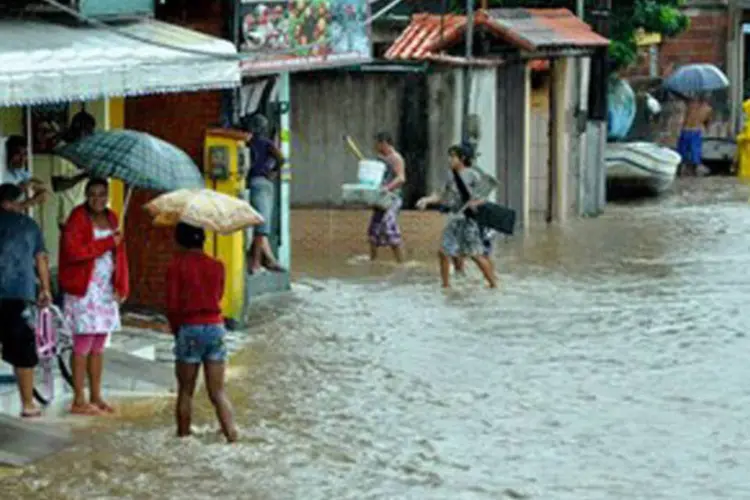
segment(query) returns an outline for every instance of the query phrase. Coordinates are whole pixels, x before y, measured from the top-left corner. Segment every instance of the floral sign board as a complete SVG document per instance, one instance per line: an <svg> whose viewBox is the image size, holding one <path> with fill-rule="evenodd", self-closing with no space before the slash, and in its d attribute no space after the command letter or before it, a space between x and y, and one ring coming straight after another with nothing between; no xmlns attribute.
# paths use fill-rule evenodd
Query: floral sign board
<svg viewBox="0 0 750 500"><path fill-rule="evenodd" d="M369 14L369 2L365 0L239 0L239 50L245 58L241 63L244 74L255 74L285 71L299 71L367 62L371 60L372 50L370 31L367 21Z"/></svg>

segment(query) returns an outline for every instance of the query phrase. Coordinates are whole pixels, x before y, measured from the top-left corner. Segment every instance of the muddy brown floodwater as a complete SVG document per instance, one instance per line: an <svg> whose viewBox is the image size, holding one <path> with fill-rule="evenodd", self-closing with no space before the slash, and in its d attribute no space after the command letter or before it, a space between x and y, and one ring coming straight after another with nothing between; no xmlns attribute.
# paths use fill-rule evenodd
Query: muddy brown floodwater
<svg viewBox="0 0 750 500"><path fill-rule="evenodd" d="M478 288L480 277L473 272L446 295L439 290L432 258L397 269L388 265L373 266L354 259L333 268L299 259L301 272L293 297L259 306L253 321L271 320L252 330L252 343L234 362L231 390L244 436L237 446L222 445L208 407L200 403L197 437L182 442L173 438L170 401L145 402L125 410L125 418L77 432L77 446L0 483L1 498L102 499L465 499L750 499L750 423L750 339L745 335L750 318L750 207L747 189L730 179L689 180L658 202L609 206L604 217L575 221L563 229L542 230L497 246L497 262L504 275L502 289L494 293Z"/></svg>

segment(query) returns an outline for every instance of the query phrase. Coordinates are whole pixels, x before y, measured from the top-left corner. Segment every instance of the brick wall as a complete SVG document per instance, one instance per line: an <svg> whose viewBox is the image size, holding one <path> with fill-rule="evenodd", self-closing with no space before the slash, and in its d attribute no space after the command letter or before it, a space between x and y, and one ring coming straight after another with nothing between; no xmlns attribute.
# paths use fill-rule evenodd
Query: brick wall
<svg viewBox="0 0 750 500"><path fill-rule="evenodd" d="M125 110L125 127L150 133L185 150L198 165L202 166L203 145L205 129L219 122L221 109L221 92L192 92L147 96L126 99ZM133 194L126 219L126 238L129 252L132 294L129 302L135 305L160 308L164 302L164 281L167 264L175 250L171 230L154 228L141 206L154 197L156 193L138 190ZM156 13L159 19L216 36L221 36L223 23L220 2L204 0L185 2L171 2Z"/></svg>
<svg viewBox="0 0 750 500"><path fill-rule="evenodd" d="M688 30L676 38L667 39L661 44L659 52L659 76L667 76L673 69L682 65L696 63L712 63L726 71L727 67L727 42L729 17L725 6L710 5L703 7L689 7L684 10L690 18L691 25ZM662 103L663 107L658 122L651 127L652 134L648 139L673 147L675 146L683 120L685 107L683 102L676 98ZM715 93L713 104L715 112L714 120L707 131L707 136L726 137L730 132L729 93ZM627 79L637 76L649 76L649 58L644 55L637 66L628 70L624 75Z"/></svg>
<svg viewBox="0 0 750 500"><path fill-rule="evenodd" d="M726 7L717 6L702 8L698 7L686 8L685 12L690 19L690 28L678 37L666 39L659 48L658 64L660 76L668 73L672 67L693 63L711 63L726 70L728 23L729 19ZM649 76L649 62L648 49L644 48L641 53L637 64L625 72L625 77L640 76L644 77Z"/></svg>
<svg viewBox="0 0 750 500"><path fill-rule="evenodd" d="M716 8L706 9L692 8L685 11L690 17L691 25L687 31L674 39L667 39L662 45L660 52L660 67L666 71L671 65L677 66L692 63L712 63L726 70L728 23L728 13L726 9Z"/></svg>
<svg viewBox="0 0 750 500"><path fill-rule="evenodd" d="M147 132L163 139L185 150L200 167L202 162L204 134L207 127L217 122L220 115L220 92L198 92L139 97L126 100L125 123L126 128ZM158 193L137 190L132 199L126 219L126 235L129 252L132 290L131 303L144 306L159 307L163 304L163 284L166 264L174 251L171 230L152 227L150 217L140 208Z"/></svg>

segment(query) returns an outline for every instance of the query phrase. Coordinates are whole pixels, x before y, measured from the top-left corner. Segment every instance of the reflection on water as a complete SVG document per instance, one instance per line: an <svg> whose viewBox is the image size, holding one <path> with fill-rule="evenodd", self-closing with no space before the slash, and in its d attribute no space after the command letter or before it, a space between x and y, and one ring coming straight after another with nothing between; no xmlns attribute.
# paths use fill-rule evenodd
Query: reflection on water
<svg viewBox="0 0 750 500"><path fill-rule="evenodd" d="M439 290L432 258L403 268L342 259L333 275L324 277L304 258L293 298L259 306L250 347L235 359L231 390L244 436L236 446L223 445L207 404L198 407L198 436L181 442L173 438L170 401L146 402L127 410L126 418L102 424L96 431L78 430L78 446L28 469L21 477L0 480L4 498L79 498L386 499L635 499L750 498L750 480L747 475L750 402L750 342L745 334L750 298L750 210L746 190L725 179L680 184L676 194L661 201L610 207L602 218L572 222L568 227L535 232L497 246L498 267L504 272L500 291L483 290L479 274L471 273L448 294Z"/></svg>

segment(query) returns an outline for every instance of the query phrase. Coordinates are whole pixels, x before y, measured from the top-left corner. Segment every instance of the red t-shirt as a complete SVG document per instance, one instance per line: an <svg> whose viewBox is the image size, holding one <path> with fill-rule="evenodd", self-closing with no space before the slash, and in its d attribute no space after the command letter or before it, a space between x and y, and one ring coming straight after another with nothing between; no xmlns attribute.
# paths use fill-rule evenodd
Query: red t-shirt
<svg viewBox="0 0 750 500"><path fill-rule="evenodd" d="M225 282L225 272L223 264L219 261L201 252L195 251L180 251L173 258L168 267L166 279L166 305L167 315L172 332L176 334L182 325L211 324L221 324L223 321L220 304L223 295Z"/></svg>

